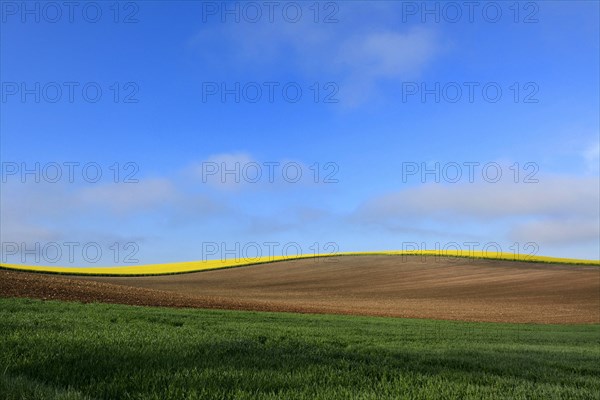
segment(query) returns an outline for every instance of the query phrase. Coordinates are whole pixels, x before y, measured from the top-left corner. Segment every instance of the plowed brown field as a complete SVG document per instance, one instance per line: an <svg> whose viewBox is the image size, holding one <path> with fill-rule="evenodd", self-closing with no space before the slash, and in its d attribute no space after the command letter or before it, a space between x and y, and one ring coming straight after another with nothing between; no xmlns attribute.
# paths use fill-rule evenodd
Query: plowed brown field
<svg viewBox="0 0 600 400"><path fill-rule="evenodd" d="M503 261L413 256L345 256L340 257L294 260L236 268L177 275L138 277L71 277L0 270L0 296L11 296L163 306L368 315L476 321L549 323L600 323L600 267Z"/></svg>

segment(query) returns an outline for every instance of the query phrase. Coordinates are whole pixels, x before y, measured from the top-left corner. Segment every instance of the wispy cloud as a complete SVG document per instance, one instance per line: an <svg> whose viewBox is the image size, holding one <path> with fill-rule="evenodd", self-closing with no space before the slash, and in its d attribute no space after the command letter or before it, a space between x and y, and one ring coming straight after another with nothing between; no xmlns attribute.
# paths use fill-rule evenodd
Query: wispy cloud
<svg viewBox="0 0 600 400"><path fill-rule="evenodd" d="M539 220L517 224L509 233L509 239L519 242L524 242L533 240L550 245L580 244L589 243L597 243L600 236L600 222L596 219L588 219L576 218L560 218Z"/></svg>
<svg viewBox="0 0 600 400"><path fill-rule="evenodd" d="M535 242L550 249L571 244L596 243L600 234L600 191L597 178L582 178L571 176L545 176L539 183L525 184L502 183L492 184L426 184L374 197L362 203L350 217L353 222L364 226L379 227L394 233L407 233L436 228L439 232L435 236L439 238L451 232L461 237L472 228L475 239L478 233L496 240L527 242Z"/></svg>
<svg viewBox="0 0 600 400"><path fill-rule="evenodd" d="M441 39L434 28L383 23L379 25L372 25L372 20L384 20L395 12L396 7L381 4L377 7L363 8L350 5L341 7L345 18L336 24L315 24L309 18L296 23L266 23L254 24L248 23L207 25L190 39L190 46L206 56L206 62L238 68L236 72L252 70L266 77L269 71L278 71L283 65L289 73L306 79L335 82L339 87L341 104L348 106L357 106L368 101L382 91L389 82L418 77L442 50ZM365 13L372 14L369 18L363 18Z"/></svg>
<svg viewBox="0 0 600 400"><path fill-rule="evenodd" d="M342 41L333 58L336 66L343 74L343 83L340 97L344 98L348 103L355 105L367 100L371 97L381 84L390 81L394 82L419 76L421 71L434 57L438 51L437 39L433 31L420 28L410 30L406 32L390 31L392 30L374 32L363 35L358 34Z"/></svg>
<svg viewBox="0 0 600 400"><path fill-rule="evenodd" d="M111 212L119 214L124 214L135 212L151 211L162 205L178 201L181 196L178 192L178 190L172 182L163 178L141 180L137 183L105 184L98 186L86 187L75 193L75 197L72 201L77 208L105 209Z"/></svg>
<svg viewBox="0 0 600 400"><path fill-rule="evenodd" d="M361 205L356 215L368 220L384 220L389 218L416 219L466 219L485 220L517 216L568 217L573 215L598 218L599 193L596 178L557 178L541 179L539 183L519 184L504 183L490 184L427 184L398 191L373 198Z"/></svg>
<svg viewBox="0 0 600 400"><path fill-rule="evenodd" d="M598 174L600 169L600 142L595 142L585 149L583 153L583 157L585 161L587 167L588 173L594 174Z"/></svg>
<svg viewBox="0 0 600 400"><path fill-rule="evenodd" d="M322 212L309 206L296 210L295 202L287 203L295 191L320 184L314 182L308 165L300 161L283 160L273 161L261 161L244 151L211 155L198 162L194 162L171 175L139 179L137 183L53 183L29 181L23 183L16 181L3 184L0 211L2 241L27 242L62 240L71 240L75 237L80 238L85 230L85 237L106 236L106 230L124 231L129 227L143 226L166 227L174 230L187 226L202 226L217 219L226 225L255 234L278 232L300 226L308 220L318 220ZM295 176L297 167L304 176L297 183L286 182L283 166L294 163L295 168L290 174ZM260 179L254 183L242 172L247 165L257 166L262 169ZM203 163L218 168L218 172L208 175L203 181ZM276 202L275 195L284 195L280 202ZM273 165L274 171L270 173L267 165ZM281 215L282 205L289 208ZM250 174L254 177L254 170Z"/></svg>

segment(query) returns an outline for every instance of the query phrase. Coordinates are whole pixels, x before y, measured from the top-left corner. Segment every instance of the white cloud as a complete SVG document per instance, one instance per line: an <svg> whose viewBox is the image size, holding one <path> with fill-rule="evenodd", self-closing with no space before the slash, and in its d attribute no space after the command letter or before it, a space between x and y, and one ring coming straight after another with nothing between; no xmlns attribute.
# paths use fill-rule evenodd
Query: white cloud
<svg viewBox="0 0 600 400"><path fill-rule="evenodd" d="M172 220L193 220L221 210L224 206L206 196L185 192L185 188L166 178L141 179L136 183L113 183L81 184L20 182L3 184L0 212L0 228L3 241L23 242L66 240L81 240L83 234L91 238L108 236L112 237L129 225L124 220L130 217L142 216L148 222L168 222ZM102 230L109 230L111 234L105 235Z"/></svg>
<svg viewBox="0 0 600 400"><path fill-rule="evenodd" d="M254 180L255 165L261 165L248 154L243 152L237 152L235 153L224 153L212 155L200 162L192 164L188 169L194 179L202 184L208 185L219 190L232 191L240 190Z"/></svg>
<svg viewBox="0 0 600 400"><path fill-rule="evenodd" d="M541 177L538 184L511 183L485 184L427 184L372 198L360 206L352 216L354 223L379 227L393 233L412 233L417 234L418 230L436 229L440 232L463 237L465 232L471 232L477 240L486 240L518 242L535 242L544 247L547 254L565 246L586 244L598 247L600 240L600 190L597 178L556 177ZM437 233L435 237L440 238L445 235Z"/></svg>
<svg viewBox="0 0 600 400"><path fill-rule="evenodd" d="M271 81L283 69L312 83L316 80L322 82L335 82L339 87L338 98L342 105L355 106L367 102L393 80L416 79L423 70L441 51L441 40L432 28L403 26L399 29L397 23L370 24L370 18L364 18L366 12L375 20L387 20L395 12L396 6L389 7L381 4L377 8L367 7L342 6L344 19L334 24L315 24L309 18L297 23L220 24L205 27L190 40L191 45L201 51L207 62L212 62L216 66L229 65L242 71L255 70L257 74L267 77L272 70Z"/></svg>
<svg viewBox="0 0 600 400"><path fill-rule="evenodd" d="M590 145L583 153L584 160L585 160L588 173L598 174L600 169L600 141Z"/></svg>
<svg viewBox="0 0 600 400"><path fill-rule="evenodd" d="M199 227L218 222L222 225L242 221L249 230L256 232L280 231L297 225L297 218L277 216L273 217L274 202L270 203L264 202L264 197L275 191L292 187L305 187L312 182L312 176L307 175L304 180L292 185L282 181L282 167L291 160L278 160L277 180L270 184L264 164L247 153L239 152L212 155L203 160L231 170L236 163L242 166L252 163L262 165L264 177L256 184L241 179L237 185L230 174L222 181L220 172L204 184L201 179L201 163L197 163L173 176L141 179L136 183L115 183L109 182L87 183L79 182L70 184L66 182L53 183L28 181L24 183L14 181L2 184L0 203L0 232L3 241L34 243L64 240L94 239L122 234L125 238L158 229L179 229L185 226L195 226ZM302 162L295 162L306 175L310 168ZM246 196L242 202L239 196Z"/></svg>
<svg viewBox="0 0 600 400"><path fill-rule="evenodd" d="M516 226L509 233L509 237L513 240L519 242L535 241L551 245L573 243L592 242L597 244L600 240L600 224L598 220L591 219L571 218L563 219L550 219L527 222Z"/></svg>
<svg viewBox="0 0 600 400"><path fill-rule="evenodd" d="M380 84L416 78L421 71L434 57L438 50L435 35L430 31L420 28L403 33L392 31L381 31L353 37L343 41L334 59L337 65L344 74L344 78L340 84L340 97L346 105L354 106L369 100L375 93Z"/></svg>
<svg viewBox="0 0 600 400"><path fill-rule="evenodd" d="M148 210L176 201L179 196L173 183L166 179L148 179L133 183L105 184L98 186L86 187L77 192L74 202L78 208L101 209L106 209L119 214Z"/></svg>
<svg viewBox="0 0 600 400"><path fill-rule="evenodd" d="M204 186L210 190L224 194L237 194L242 191L251 192L270 191L270 192L296 188L301 188L332 185L338 177L339 168L336 163L324 162L310 165L298 160L282 158L276 159L259 160L244 152L232 152L212 155L201 161L192 164L184 170L184 175L193 180L193 184Z"/></svg>
<svg viewBox="0 0 600 400"><path fill-rule="evenodd" d="M39 241L50 242L60 240L61 234L59 231L27 222L23 221L19 221L13 218L7 217L9 218L2 218L2 224L0 224L0 236L2 239L2 243L10 242L19 243L31 243L35 241Z"/></svg>
<svg viewBox="0 0 600 400"><path fill-rule="evenodd" d="M389 78L400 77L404 74L417 72L428 61L436 51L434 36L431 31L420 28L403 33L392 31L383 31L375 32L364 35L356 35L342 42L334 59L341 67L350 69L353 75L365 75L375 78Z"/></svg>
<svg viewBox="0 0 600 400"><path fill-rule="evenodd" d="M539 183L455 184L428 184L411 188L377 197L368 201L359 208L357 215L366 220L384 220L388 218L419 219L465 219L485 220L516 216L527 217L536 216L567 217L576 216L598 218L599 191L597 178L565 178L541 178Z"/></svg>

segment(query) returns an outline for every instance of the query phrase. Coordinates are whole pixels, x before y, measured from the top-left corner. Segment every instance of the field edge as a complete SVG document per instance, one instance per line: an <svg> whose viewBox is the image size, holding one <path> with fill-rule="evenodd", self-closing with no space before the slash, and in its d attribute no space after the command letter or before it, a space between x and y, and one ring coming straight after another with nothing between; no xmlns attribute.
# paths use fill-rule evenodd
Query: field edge
<svg viewBox="0 0 600 400"><path fill-rule="evenodd" d="M174 275L243 267L280 262L291 261L309 258L344 257L373 256L426 257L443 257L503 261L525 262L543 264L557 264L579 266L600 266L600 260L592 260L569 258L562 258L543 256L537 256L509 253L472 252L465 254L461 251L448 251L425 250L421 251L385 251L363 252L348 252L333 254L320 254L255 258L243 261L215 260L199 261L131 266L115 267L74 267L40 266L4 263L0 265L0 269L51 274L79 276L132 277ZM197 267L204 264L202 268Z"/></svg>

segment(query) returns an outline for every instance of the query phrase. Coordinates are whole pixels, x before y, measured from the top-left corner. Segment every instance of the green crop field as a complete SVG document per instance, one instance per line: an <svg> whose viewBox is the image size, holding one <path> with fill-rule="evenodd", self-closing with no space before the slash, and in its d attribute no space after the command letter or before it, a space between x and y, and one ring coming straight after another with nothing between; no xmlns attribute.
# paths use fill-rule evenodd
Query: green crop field
<svg viewBox="0 0 600 400"><path fill-rule="evenodd" d="M21 299L0 299L0 399L190 399L318 399L341 398L372 399L486 398L527 399L598 399L600 394L600 326L491 324L424 320L181 309L148 308L118 305L68 303Z"/></svg>

